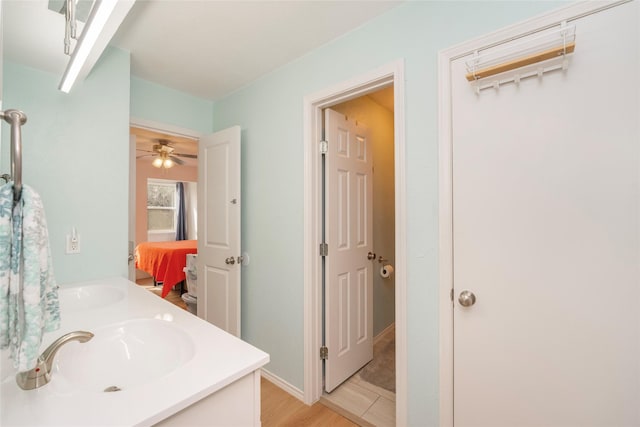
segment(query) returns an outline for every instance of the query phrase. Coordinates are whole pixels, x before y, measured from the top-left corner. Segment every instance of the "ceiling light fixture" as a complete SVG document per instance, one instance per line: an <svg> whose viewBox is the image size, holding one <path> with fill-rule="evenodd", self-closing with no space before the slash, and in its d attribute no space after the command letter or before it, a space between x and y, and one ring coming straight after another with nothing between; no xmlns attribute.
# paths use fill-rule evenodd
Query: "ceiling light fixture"
<svg viewBox="0 0 640 427"><path fill-rule="evenodd" d="M88 73L90 69L95 63L132 6L135 0L95 0L94 4L89 16L68 64L59 87L62 92L68 93L83 70Z"/></svg>
<svg viewBox="0 0 640 427"><path fill-rule="evenodd" d="M174 167L174 162L170 159L167 153L163 151L163 152L160 153L159 157L156 157L152 162L153 167L169 169L168 168Z"/></svg>

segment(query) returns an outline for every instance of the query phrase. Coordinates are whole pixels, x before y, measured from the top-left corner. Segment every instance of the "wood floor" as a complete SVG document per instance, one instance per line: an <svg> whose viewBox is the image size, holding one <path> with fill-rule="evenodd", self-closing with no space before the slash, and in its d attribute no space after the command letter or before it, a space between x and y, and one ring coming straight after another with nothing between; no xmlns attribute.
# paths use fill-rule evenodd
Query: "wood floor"
<svg viewBox="0 0 640 427"><path fill-rule="evenodd" d="M183 309L187 310L186 304L181 297L179 286L176 286L176 288L171 290L165 298L165 300ZM149 277L150 278L140 279L136 280L136 283L141 286L158 296L161 297L162 287L161 285L154 287L153 278Z"/></svg>
<svg viewBox="0 0 640 427"><path fill-rule="evenodd" d="M308 406L267 380L262 377L261 386L261 415L262 427L290 426L301 427L349 427L357 425L320 403L316 403L312 406Z"/></svg>

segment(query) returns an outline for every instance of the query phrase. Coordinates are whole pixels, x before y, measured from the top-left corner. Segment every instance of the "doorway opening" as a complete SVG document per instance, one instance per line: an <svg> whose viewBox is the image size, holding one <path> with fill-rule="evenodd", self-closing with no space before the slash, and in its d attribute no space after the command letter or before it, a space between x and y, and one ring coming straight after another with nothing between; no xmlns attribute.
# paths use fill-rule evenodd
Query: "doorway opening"
<svg viewBox="0 0 640 427"><path fill-rule="evenodd" d="M394 87L391 85L360 97L331 106L323 111L325 120L324 134L328 152L324 155L324 227L328 253L324 261L324 346L327 350L327 357L324 362L324 393L321 399L323 403L355 422L368 421L378 426L395 425L395 277L393 273L395 262L395 204L389 202L395 200L394 171Z"/></svg>
<svg viewBox="0 0 640 427"><path fill-rule="evenodd" d="M324 112L329 108L340 111L356 120L358 103L369 102L376 104L371 98L382 93L391 94L393 111L388 111L393 127L390 148L392 152L392 178L384 180L392 189L391 200L381 199L392 208L394 218L385 228L392 228L391 238L393 244L383 249L371 250L370 260L373 265L372 276L380 275L380 268L391 264L395 269L393 287L383 282L378 296L372 296L379 303L387 303L392 299L392 310L387 310L386 319L373 322L371 334L390 337L382 331L395 332L395 410L391 409L395 416L395 423L401 425L406 423L407 378L406 339L406 224L404 132L404 82L402 61L398 61L338 86L305 98L305 325L305 379L304 400L309 404L321 399L324 391L324 363L319 354L324 344L324 333L323 280L324 268L323 257L319 256L318 248L324 242L322 208L323 189L322 156L319 145L323 138ZM328 348L328 361L332 356L332 349ZM333 349L334 358L339 350ZM379 171L376 163L373 171ZM386 300L383 292L387 292Z"/></svg>
<svg viewBox="0 0 640 427"><path fill-rule="evenodd" d="M129 279L159 296L163 295L163 283L158 283L153 274L142 267L136 268L135 252L139 244L147 242L175 241L178 226L182 225L181 240L197 240L197 221L198 137L195 132L174 128L162 124L132 120L130 128L130 155L129 252ZM181 293L188 291L186 283L168 289L164 298L168 301L186 310L187 305ZM182 183L182 189L178 191L176 183ZM178 215L180 205L182 212ZM148 197L154 193L156 197Z"/></svg>

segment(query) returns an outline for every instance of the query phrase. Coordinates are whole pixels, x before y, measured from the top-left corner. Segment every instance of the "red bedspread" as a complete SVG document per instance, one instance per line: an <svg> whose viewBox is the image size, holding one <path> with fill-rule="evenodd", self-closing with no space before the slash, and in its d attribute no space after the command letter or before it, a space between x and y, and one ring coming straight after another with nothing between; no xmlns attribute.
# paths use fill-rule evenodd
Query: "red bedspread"
<svg viewBox="0 0 640 427"><path fill-rule="evenodd" d="M136 248L135 255L136 268L140 269L150 274L159 282L163 282L162 298L168 294L172 287L186 278L183 269L186 265L186 255L197 253L197 240L185 240L183 241L147 242L140 243Z"/></svg>

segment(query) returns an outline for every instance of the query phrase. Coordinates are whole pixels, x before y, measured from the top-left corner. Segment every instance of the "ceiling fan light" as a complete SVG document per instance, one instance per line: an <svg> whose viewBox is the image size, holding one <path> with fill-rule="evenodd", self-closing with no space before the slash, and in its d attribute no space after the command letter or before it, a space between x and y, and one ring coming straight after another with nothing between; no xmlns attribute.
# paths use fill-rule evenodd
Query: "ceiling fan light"
<svg viewBox="0 0 640 427"><path fill-rule="evenodd" d="M174 164L174 162L170 159L166 158L163 162L163 167L166 168L171 168Z"/></svg>
<svg viewBox="0 0 640 427"><path fill-rule="evenodd" d="M163 159L159 157L157 157L152 161L152 165L157 168L161 168L163 165Z"/></svg>

